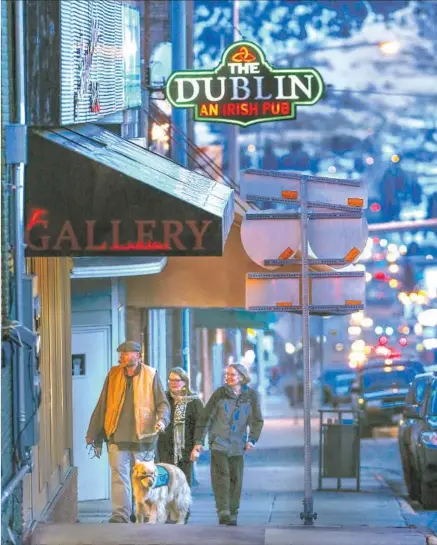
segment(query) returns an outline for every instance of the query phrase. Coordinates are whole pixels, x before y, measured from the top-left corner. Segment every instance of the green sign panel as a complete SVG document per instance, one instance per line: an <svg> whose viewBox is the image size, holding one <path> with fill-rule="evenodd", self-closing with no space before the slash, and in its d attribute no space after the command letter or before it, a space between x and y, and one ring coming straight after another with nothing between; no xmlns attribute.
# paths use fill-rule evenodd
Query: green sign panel
<svg viewBox="0 0 437 545"><path fill-rule="evenodd" d="M323 80L318 71L312 68L275 69L266 60L263 52L254 42L240 41L231 45L224 53L220 64L212 71L198 70L181 71L172 73L166 85L166 97L174 108L194 108L194 120L199 121L229 123L239 125L244 127L258 123L295 118L297 105L313 105L321 98L324 88Z"/></svg>

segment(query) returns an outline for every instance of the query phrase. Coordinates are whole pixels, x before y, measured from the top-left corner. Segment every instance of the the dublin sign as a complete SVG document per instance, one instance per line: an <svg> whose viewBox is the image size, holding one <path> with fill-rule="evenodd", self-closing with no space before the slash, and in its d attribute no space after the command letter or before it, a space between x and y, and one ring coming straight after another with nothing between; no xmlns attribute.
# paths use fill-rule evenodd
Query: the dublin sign
<svg viewBox="0 0 437 545"><path fill-rule="evenodd" d="M324 88L323 81L318 71L312 68L275 69L267 62L263 51L254 43L242 41L231 45L224 53L220 64L213 71L197 70L180 71L172 73L166 85L166 97L174 108L193 108L195 121L231 123L245 127L253 124L278 120L295 119L297 105L313 105L321 98Z"/></svg>

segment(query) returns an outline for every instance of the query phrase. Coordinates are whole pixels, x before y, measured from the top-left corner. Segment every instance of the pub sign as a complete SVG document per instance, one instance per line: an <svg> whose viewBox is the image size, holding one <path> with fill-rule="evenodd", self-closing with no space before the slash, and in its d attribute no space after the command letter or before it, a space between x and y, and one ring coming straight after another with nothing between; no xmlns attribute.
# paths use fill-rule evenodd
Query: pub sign
<svg viewBox="0 0 437 545"><path fill-rule="evenodd" d="M323 80L318 71L312 68L297 68L277 69L272 67L265 58L264 52L253 42L241 41L231 45L224 53L220 64L213 71L199 70L180 71L172 73L166 85L166 97L174 108L190 108L194 110L194 120L199 121L229 123L245 127L258 123L281 120L294 119L296 115L296 106L315 104L322 96L324 89Z"/></svg>

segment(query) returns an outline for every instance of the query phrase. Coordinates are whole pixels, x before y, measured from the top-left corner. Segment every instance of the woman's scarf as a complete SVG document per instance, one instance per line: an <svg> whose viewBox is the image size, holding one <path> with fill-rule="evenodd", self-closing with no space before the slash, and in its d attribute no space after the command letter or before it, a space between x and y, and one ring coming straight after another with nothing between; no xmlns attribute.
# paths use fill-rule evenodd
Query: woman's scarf
<svg viewBox="0 0 437 545"><path fill-rule="evenodd" d="M183 450L185 447L185 431L186 409L188 404L199 397L196 395L173 395L171 392L170 394L174 401L173 433L174 453L174 463L176 466L181 459Z"/></svg>

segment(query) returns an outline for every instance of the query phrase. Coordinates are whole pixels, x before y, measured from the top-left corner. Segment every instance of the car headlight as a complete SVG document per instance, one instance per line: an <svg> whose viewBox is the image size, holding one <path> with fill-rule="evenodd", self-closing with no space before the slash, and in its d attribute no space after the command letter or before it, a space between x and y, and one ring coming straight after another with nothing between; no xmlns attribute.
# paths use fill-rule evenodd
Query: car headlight
<svg viewBox="0 0 437 545"><path fill-rule="evenodd" d="M381 400L370 400L367 402L367 406L370 407L380 407L381 405Z"/></svg>
<svg viewBox="0 0 437 545"><path fill-rule="evenodd" d="M436 448L437 450L437 432L425 431L421 433L421 437L422 441L428 448Z"/></svg>

